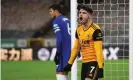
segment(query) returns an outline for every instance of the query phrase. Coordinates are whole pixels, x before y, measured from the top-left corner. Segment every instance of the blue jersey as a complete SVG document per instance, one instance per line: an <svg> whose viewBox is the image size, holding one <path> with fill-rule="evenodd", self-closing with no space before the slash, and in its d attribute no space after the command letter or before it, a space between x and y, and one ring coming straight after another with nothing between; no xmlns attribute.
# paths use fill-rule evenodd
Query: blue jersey
<svg viewBox="0 0 133 80"><path fill-rule="evenodd" d="M61 56L61 60L60 60L62 67L66 65L64 64L67 64L68 61L71 53L71 38L70 34L71 36L70 32L71 28L70 30L70 20L64 16L63 15L59 15L61 16L56 17L53 22L53 27L54 31L56 34L56 43L57 53ZM59 69L58 71L60 71Z"/></svg>

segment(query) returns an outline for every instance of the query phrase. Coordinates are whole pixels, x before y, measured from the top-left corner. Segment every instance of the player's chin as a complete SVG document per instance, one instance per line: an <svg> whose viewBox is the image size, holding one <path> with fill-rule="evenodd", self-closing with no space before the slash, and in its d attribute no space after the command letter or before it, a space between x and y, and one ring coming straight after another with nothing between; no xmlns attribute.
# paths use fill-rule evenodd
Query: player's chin
<svg viewBox="0 0 133 80"><path fill-rule="evenodd" d="M83 24L83 21L80 20L79 23L82 24Z"/></svg>
<svg viewBox="0 0 133 80"><path fill-rule="evenodd" d="M55 18L55 16L51 15L51 18Z"/></svg>
<svg viewBox="0 0 133 80"><path fill-rule="evenodd" d="M80 24L85 24L85 22L81 21L80 20Z"/></svg>
<svg viewBox="0 0 133 80"><path fill-rule="evenodd" d="M51 18L54 18L54 16L51 16Z"/></svg>

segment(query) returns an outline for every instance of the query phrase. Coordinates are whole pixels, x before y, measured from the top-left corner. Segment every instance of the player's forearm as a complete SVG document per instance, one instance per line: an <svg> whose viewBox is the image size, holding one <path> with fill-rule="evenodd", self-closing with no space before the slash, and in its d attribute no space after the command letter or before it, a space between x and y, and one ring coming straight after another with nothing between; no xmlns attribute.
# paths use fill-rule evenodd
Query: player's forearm
<svg viewBox="0 0 133 80"><path fill-rule="evenodd" d="M57 51L55 52L60 53L61 53L61 41L56 43L57 45L56 44Z"/></svg>
<svg viewBox="0 0 133 80"><path fill-rule="evenodd" d="M77 38L75 41L75 44L72 50L70 58L68 62L69 64L73 64L74 61L77 56L79 50L80 44L79 46L79 42Z"/></svg>
<svg viewBox="0 0 133 80"><path fill-rule="evenodd" d="M57 52L60 53L61 53L61 49L62 41L62 36L60 32L57 32L56 35L56 42Z"/></svg>
<svg viewBox="0 0 133 80"><path fill-rule="evenodd" d="M103 68L103 60L104 62L103 57L102 44L102 41L95 41L94 44L96 55L99 68Z"/></svg>
<svg viewBox="0 0 133 80"><path fill-rule="evenodd" d="M76 58L78 53L78 49L77 48L73 48L71 54L70 58L68 62L69 64L73 64L73 63Z"/></svg>

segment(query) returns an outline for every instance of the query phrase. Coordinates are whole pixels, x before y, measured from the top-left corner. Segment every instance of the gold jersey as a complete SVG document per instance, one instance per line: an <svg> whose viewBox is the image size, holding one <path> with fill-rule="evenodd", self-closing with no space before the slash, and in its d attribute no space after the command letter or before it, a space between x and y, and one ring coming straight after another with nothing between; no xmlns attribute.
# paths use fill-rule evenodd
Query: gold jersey
<svg viewBox="0 0 133 80"><path fill-rule="evenodd" d="M80 50L82 58L82 62L84 63L94 61L100 62L101 66L102 65L104 57L103 58L102 45L103 34L101 30L101 29L97 24L93 23L87 28L89 29L84 30L84 27L81 25L80 24L76 31L76 35L75 35L76 37L77 42L76 40L75 44L76 45L80 46ZM76 52L74 48L71 53L71 55L74 54L78 55L77 54L77 49ZM74 57L70 57L69 63L72 63L73 62L73 58L76 59ZM98 42L98 46L97 44Z"/></svg>

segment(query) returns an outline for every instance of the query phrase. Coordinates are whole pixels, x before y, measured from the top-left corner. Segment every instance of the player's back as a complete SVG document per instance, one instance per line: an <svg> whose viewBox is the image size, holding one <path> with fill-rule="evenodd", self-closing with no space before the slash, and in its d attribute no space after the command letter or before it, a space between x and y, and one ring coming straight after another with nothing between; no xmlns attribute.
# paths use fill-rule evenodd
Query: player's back
<svg viewBox="0 0 133 80"><path fill-rule="evenodd" d="M61 35L62 39L62 48L61 46L62 50L63 55L67 54L65 55L70 54L71 50L71 42L70 29L70 20L64 16L62 15L58 16L54 21L54 25L57 24L58 24L58 26L60 30L60 32L62 36Z"/></svg>

